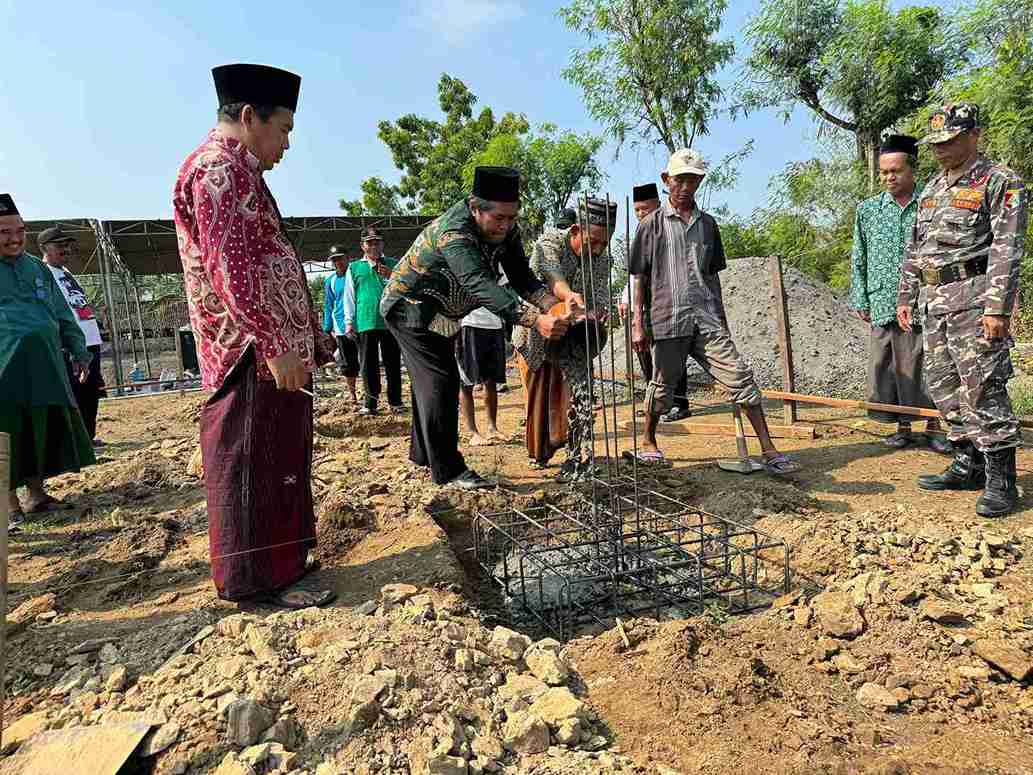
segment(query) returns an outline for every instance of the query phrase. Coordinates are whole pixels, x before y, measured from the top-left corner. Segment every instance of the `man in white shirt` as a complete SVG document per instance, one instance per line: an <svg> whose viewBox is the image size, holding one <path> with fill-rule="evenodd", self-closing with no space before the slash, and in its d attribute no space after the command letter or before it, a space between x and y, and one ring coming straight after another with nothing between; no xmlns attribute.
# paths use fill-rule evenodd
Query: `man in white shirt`
<svg viewBox="0 0 1033 775"><path fill-rule="evenodd" d="M66 266L67 262L77 249L77 242L58 225L40 232L38 243L43 254L43 259L53 275L75 317L85 337L87 348L93 355L88 371L78 376L73 374L69 360L69 380L88 434L96 448L104 445L96 436L96 426L99 400L104 386L100 365L101 361L100 354L102 340L97 319L83 289Z"/></svg>

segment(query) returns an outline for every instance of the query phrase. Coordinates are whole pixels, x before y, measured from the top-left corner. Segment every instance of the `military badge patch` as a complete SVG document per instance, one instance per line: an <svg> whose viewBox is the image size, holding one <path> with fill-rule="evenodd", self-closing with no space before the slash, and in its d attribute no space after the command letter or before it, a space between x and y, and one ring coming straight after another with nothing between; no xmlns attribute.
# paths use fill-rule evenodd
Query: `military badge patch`
<svg viewBox="0 0 1033 775"><path fill-rule="evenodd" d="M945 114L941 113L934 114L930 121L930 129L933 131L937 131L942 130L945 124Z"/></svg>
<svg viewBox="0 0 1033 775"><path fill-rule="evenodd" d="M921 205L919 206L923 209L931 209L936 207L937 203L937 199L933 197L928 197L921 200Z"/></svg>
<svg viewBox="0 0 1033 775"><path fill-rule="evenodd" d="M951 206L958 208L974 211L980 209L980 202L970 200L961 198L955 198L951 200Z"/></svg>
<svg viewBox="0 0 1033 775"><path fill-rule="evenodd" d="M1021 202L1024 192L1024 188L1018 188L1014 189L1005 190L1004 199L1004 205L1005 209L1009 209L1012 207L1017 205Z"/></svg>

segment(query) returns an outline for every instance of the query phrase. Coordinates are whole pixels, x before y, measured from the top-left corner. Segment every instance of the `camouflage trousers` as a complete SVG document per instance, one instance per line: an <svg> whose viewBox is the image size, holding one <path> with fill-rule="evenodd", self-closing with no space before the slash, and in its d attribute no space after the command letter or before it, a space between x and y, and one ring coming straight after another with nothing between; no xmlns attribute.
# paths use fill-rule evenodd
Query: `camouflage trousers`
<svg viewBox="0 0 1033 775"><path fill-rule="evenodd" d="M930 396L950 425L949 439L954 442L968 440L983 452L1005 449L1019 445L1019 423L1014 414L1007 390L1007 381L1014 375L1010 355L1011 339L987 340L983 333L981 308L939 315L927 315L924 329L925 375Z"/></svg>

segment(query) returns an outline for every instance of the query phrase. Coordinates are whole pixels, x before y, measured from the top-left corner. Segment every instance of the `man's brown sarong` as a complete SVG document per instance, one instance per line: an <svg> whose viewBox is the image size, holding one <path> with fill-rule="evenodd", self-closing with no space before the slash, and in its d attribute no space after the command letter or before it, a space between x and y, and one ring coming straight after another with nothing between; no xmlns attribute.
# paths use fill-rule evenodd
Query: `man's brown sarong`
<svg viewBox="0 0 1033 775"><path fill-rule="evenodd" d="M204 407L201 419L201 445L207 495L212 576L220 598L234 601L280 590L296 582L304 573L308 550L315 546L315 523L311 485L312 436L312 399L303 393L278 390L272 381L257 379L254 349L248 350Z"/></svg>
<svg viewBox="0 0 1033 775"><path fill-rule="evenodd" d="M532 371L522 356L517 353L517 363L526 394L526 411L525 440L529 458L543 465L549 461L557 451L566 447L569 429L568 412L570 399L569 390L560 367L547 359L538 370Z"/></svg>

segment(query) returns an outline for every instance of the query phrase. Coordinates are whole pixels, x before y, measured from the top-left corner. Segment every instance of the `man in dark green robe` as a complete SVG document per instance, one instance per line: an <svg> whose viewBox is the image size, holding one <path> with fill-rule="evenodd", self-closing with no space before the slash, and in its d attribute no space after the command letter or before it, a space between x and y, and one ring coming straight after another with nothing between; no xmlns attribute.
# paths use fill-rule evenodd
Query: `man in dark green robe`
<svg viewBox="0 0 1033 775"><path fill-rule="evenodd" d="M93 448L71 390L62 350L68 350L74 362L72 369L76 379L84 377L93 356L86 348L85 338L53 275L40 259L25 252L26 228L10 194L0 194L0 432L10 436L10 503L12 527L22 520L25 513L37 513L63 507L44 490L44 478L71 471L95 463ZM15 490L22 485L29 490L24 514Z"/></svg>

